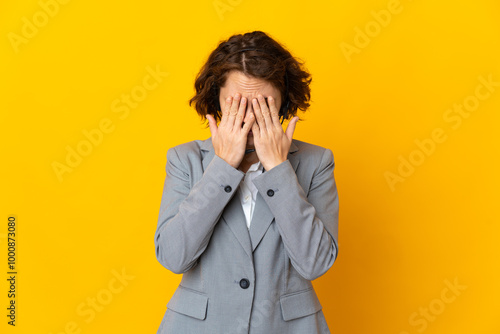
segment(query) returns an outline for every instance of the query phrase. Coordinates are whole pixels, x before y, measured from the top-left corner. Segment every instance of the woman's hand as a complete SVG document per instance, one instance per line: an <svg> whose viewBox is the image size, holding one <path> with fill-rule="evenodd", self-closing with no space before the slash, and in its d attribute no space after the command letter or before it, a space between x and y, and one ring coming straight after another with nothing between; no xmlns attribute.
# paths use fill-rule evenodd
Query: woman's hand
<svg viewBox="0 0 500 334"><path fill-rule="evenodd" d="M291 144L295 127L299 117L295 116L289 123L285 134L279 120L279 112L275 104L275 100L270 96L268 98L269 108L263 96L259 94L257 99L252 99L254 114L255 112L256 122L253 122L252 130L254 139L254 144L258 158L267 171L280 164L286 160Z"/></svg>
<svg viewBox="0 0 500 334"><path fill-rule="evenodd" d="M246 122L242 128L242 124L245 115L246 107L246 98L237 93L233 99L231 96L227 98L222 115L221 121L218 127L216 122L213 116L208 114L207 117L209 124L212 137L212 142L216 155L223 159L234 168L238 168L245 154L247 136L255 120L252 113L249 116L250 121Z"/></svg>

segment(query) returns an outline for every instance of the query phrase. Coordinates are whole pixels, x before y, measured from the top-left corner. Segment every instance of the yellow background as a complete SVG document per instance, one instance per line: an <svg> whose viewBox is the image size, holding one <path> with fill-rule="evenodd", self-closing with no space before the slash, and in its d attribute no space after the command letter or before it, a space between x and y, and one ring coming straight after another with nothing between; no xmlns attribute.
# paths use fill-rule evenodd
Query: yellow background
<svg viewBox="0 0 500 334"><path fill-rule="evenodd" d="M193 96L195 75L218 42L236 33L260 30L267 32L304 61L313 78L311 108L301 115L306 121L298 123L293 137L332 149L336 163L335 176L340 197L339 257L328 273L314 281L330 330L335 334L500 333L500 260L498 203L500 75L500 4L497 0L457 1L300 1L270 2L261 0L179 1L69 1L65 4L35 0L2 2L0 11L1 181L1 216L0 239L2 333L156 333L168 301L182 277L166 270L155 260L154 238L164 179L167 148L211 135L187 101ZM17 327L7 326L7 220L10 214L17 216ZM85 131L96 130L105 119L111 128L83 159L59 180L53 168L54 162L65 164L67 149L86 144ZM149 68L168 73L127 115L111 105L124 94L138 93ZM473 103L477 91L484 97L467 117L448 113L453 104ZM397 175L402 160L411 158L419 165L391 186L387 174ZM415 141L428 142L437 128L444 136L423 156ZM490 78L498 86L482 87L480 78ZM446 286L455 282L462 287L454 293ZM123 271L129 277L121 283L115 277ZM357 49L349 55L342 51L348 45ZM29 31L26 22L40 25ZM359 31L370 33L364 41ZM44 14L44 5L52 15ZM98 300L93 312L92 300Z"/></svg>

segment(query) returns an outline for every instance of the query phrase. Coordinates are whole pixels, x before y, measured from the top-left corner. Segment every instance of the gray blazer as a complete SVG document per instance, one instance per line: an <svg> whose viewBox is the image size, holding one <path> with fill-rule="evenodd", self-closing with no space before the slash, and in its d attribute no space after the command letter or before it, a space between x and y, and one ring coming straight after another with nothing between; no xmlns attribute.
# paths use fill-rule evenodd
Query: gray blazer
<svg viewBox="0 0 500 334"><path fill-rule="evenodd" d="M165 180L158 223L154 238L157 259L167 269L183 276L180 284L169 301L157 334L181 334L206 333L215 334L236 333L267 334L298 333L303 334L330 333L319 301L311 281L324 274L335 262L338 252L338 195L333 173L335 160L330 149L293 139L286 161L253 179L258 192L249 231L241 203L235 193L245 174L216 155L210 138L203 140L195 140L168 149Z"/></svg>

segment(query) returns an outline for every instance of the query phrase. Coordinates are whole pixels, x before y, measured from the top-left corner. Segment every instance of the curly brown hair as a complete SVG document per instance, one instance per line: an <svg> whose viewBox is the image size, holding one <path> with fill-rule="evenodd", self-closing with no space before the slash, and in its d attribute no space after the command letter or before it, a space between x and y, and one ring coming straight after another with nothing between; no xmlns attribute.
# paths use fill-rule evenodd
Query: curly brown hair
<svg viewBox="0 0 500 334"><path fill-rule="evenodd" d="M288 108L286 120L296 116L298 108L304 111L309 107L311 75L303 67L305 63L293 57L286 48L262 31L254 31L249 33L232 35L227 41L222 41L210 55L198 74L195 83L196 95L189 100L190 107L194 101L196 110L202 121L207 120L206 115L211 113L218 124L222 116L221 111L217 108L220 91L220 87L224 87L228 72L235 70L242 72L250 76L268 81L281 92L282 104L288 99ZM285 96L286 89L285 74L288 82L288 96ZM239 51L248 48L255 48L265 52L260 52L255 50ZM283 116L280 111L279 117Z"/></svg>

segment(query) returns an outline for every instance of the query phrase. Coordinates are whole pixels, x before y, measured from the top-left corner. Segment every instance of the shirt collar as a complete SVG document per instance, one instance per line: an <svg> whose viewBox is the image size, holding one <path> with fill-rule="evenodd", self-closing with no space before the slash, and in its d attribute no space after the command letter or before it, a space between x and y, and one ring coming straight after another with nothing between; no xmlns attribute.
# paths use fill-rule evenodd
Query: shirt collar
<svg viewBox="0 0 500 334"><path fill-rule="evenodd" d="M247 172L261 170L262 172L263 166L260 161L259 161L255 163L250 166Z"/></svg>

